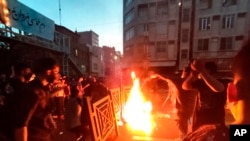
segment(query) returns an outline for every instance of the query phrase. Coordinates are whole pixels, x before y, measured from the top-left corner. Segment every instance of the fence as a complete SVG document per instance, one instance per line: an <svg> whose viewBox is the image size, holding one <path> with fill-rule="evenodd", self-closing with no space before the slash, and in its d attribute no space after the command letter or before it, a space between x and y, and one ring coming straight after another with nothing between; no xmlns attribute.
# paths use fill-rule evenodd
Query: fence
<svg viewBox="0 0 250 141"><path fill-rule="evenodd" d="M115 134L115 137L119 136L118 122L122 121L122 112L128 95L130 90L130 87L123 87L122 89L118 88L113 89L109 90L111 91L110 95L106 96L99 100L93 103L90 97L85 98L85 102L87 103L88 110L91 123L90 127L91 131L91 139L94 141L106 141L111 135Z"/></svg>

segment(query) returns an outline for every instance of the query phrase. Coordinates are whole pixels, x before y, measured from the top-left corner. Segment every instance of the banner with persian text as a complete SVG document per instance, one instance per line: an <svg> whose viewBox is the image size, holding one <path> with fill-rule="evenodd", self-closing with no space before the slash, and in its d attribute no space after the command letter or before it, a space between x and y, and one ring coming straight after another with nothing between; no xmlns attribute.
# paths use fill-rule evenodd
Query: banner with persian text
<svg viewBox="0 0 250 141"><path fill-rule="evenodd" d="M32 9L19 2L16 0L7 0L7 5L9 12L8 17L9 15L10 22L10 26L24 31L40 37L45 39L53 41L54 39L54 35L55 25L54 21L46 17Z"/></svg>

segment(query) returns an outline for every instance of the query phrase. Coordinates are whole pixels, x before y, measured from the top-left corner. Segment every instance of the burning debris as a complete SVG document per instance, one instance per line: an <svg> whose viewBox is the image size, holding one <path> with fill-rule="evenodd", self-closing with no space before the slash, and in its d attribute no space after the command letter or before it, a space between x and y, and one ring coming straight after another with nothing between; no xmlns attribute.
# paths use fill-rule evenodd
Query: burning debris
<svg viewBox="0 0 250 141"><path fill-rule="evenodd" d="M123 117L131 129L137 131L141 131L147 134L150 134L152 131L155 125L155 123L153 117L151 113L152 109L152 105L150 101L146 101L146 100L142 93L140 89L140 83L138 78L136 77L134 72L132 72L133 85L132 87L129 95L124 109L124 113Z"/></svg>
<svg viewBox="0 0 250 141"><path fill-rule="evenodd" d="M126 122L129 129L133 132L139 133L140 134L149 135L153 134L153 132L159 130L157 129L162 128L163 125L159 125L162 123L157 123L163 119L168 119L173 118L171 114L172 113L157 112L153 111L153 108L158 107L163 108L161 109L166 109L172 112L173 107L171 105L173 105L174 97L171 95L174 95L176 87L174 85L171 80L168 79L168 81L164 80L166 84L164 93L166 93L161 97L165 97L164 98L157 102L151 103L155 100L146 96L148 96L148 94L144 91L142 91L142 87L140 86L140 82L139 78L137 78L135 73L133 72L132 71L131 76L133 81L133 85L129 93L124 109L123 114L123 118L125 122ZM159 99L159 96L157 97L157 94L154 94L153 98L157 98ZM165 103L168 101L168 104ZM164 107L161 106L164 105ZM170 105L169 104L170 101Z"/></svg>

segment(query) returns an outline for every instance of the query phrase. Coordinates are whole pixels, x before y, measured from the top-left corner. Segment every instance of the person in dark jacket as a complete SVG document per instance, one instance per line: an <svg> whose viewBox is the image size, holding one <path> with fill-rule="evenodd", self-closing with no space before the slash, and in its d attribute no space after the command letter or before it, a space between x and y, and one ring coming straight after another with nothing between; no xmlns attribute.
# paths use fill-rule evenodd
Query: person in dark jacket
<svg viewBox="0 0 250 141"><path fill-rule="evenodd" d="M50 98L48 85L53 82L57 73L59 73L60 67L54 59L45 57L47 58L42 58L35 61L34 66L34 73L36 74L36 78L25 86L16 97L16 102L12 105L14 105L13 112L13 124L15 139L15 141L52 141L52 131L56 126L51 115L51 111L49 105L49 98Z"/></svg>

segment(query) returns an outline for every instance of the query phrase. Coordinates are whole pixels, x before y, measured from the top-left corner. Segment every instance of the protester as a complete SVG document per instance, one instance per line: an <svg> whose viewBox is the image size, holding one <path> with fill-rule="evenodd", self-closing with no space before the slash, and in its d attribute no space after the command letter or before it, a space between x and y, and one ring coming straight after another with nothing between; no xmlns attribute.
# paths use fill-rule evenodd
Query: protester
<svg viewBox="0 0 250 141"><path fill-rule="evenodd" d="M225 115L226 95L225 86L228 81L223 80L216 74L217 66L212 62L205 62L201 60L193 60L189 66L191 70L188 77L185 80L182 85L182 88L186 90L196 90L198 93L196 100L193 118L192 129L191 133L189 133L184 137L183 141L201 141L205 140L224 141L229 141L228 129L225 124Z"/></svg>
<svg viewBox="0 0 250 141"><path fill-rule="evenodd" d="M205 62L201 60L194 60L190 65L191 71L189 75L185 80L182 85L183 90L195 90L198 92L193 119L193 123L192 130L193 131L199 128L200 126L208 124L219 124L224 125L225 123L225 114L226 94L226 90L224 84L226 82L220 82L219 77L216 73L217 68L214 62Z"/></svg>
<svg viewBox="0 0 250 141"><path fill-rule="evenodd" d="M184 79L185 78L187 77L187 73L189 73L184 68L181 78L183 79L175 78L170 78L172 79L167 78L155 73L151 73L150 76L151 79L155 79L155 78L163 80L167 83L169 91L169 95L167 99L164 102L169 99L171 100L171 103L173 103L173 108L176 109L177 118L176 121L179 132L179 139L183 139L184 137L188 132L188 125L190 122L192 118L195 102L195 100L196 92L192 90L183 90L181 86Z"/></svg>
<svg viewBox="0 0 250 141"><path fill-rule="evenodd" d="M5 97L5 102L0 115L0 122L1 130L6 133L5 134L7 137L12 138L13 136L13 131L11 127L10 125L9 127L10 121L11 123L10 119L12 115L11 116L11 112L13 109L13 102L14 104L17 96L17 95L21 95L20 94L21 89L27 85L30 80L32 73L31 68L32 67L27 64L22 62L17 62L13 67L13 74L11 78L9 79L8 86L9 91L7 95Z"/></svg>
<svg viewBox="0 0 250 141"><path fill-rule="evenodd" d="M249 62L250 58L250 37L243 46L239 53L235 57L232 65L233 77L234 78L232 83L229 83L227 91L228 95L228 104L231 105L230 108L235 120L232 124L250 124L250 110L249 112L250 106L250 94L249 96L250 88L250 74L249 76L250 68Z"/></svg>
<svg viewBox="0 0 250 141"><path fill-rule="evenodd" d="M69 131L74 133L78 141L80 140L84 140L88 135L88 127L83 124L82 123L82 112L84 107L83 106L83 99L82 94L77 87L78 86L75 86L71 88L71 94L67 103L66 102L65 111L65 126Z"/></svg>
<svg viewBox="0 0 250 141"><path fill-rule="evenodd" d="M65 76L62 76L61 81L63 86L64 96L65 94L64 101L64 105L66 105L66 102L67 104L69 98L71 94L71 88L69 83L67 79L67 76L63 75Z"/></svg>
<svg viewBox="0 0 250 141"><path fill-rule="evenodd" d="M18 91L28 83L30 82L30 78L32 77L32 71L31 66L25 63L21 62L15 64L13 70L14 68L14 75L10 78L9 82L10 88L11 86L12 92L10 93L14 94L18 92L15 91Z"/></svg>
<svg viewBox="0 0 250 141"><path fill-rule="evenodd" d="M189 125L191 125L192 118L194 110L195 102L197 94L197 92L193 90L186 90L182 89L182 84L185 79L189 74L191 70L190 69L189 67L185 67L182 72L181 77L181 79L174 79L172 80L175 84L178 90L178 92L176 96L176 103L177 117L176 121L180 136L178 137L181 139L182 139L188 134L189 130Z"/></svg>
<svg viewBox="0 0 250 141"><path fill-rule="evenodd" d="M62 81L61 79L61 75L58 73L55 78L54 82L52 84L52 89L51 91L53 92L54 98L53 98L55 106L55 112L54 110L55 117L60 118L58 119L63 119L64 117L64 105L65 107L64 102L65 96L64 89L65 85Z"/></svg>
<svg viewBox="0 0 250 141"><path fill-rule="evenodd" d="M249 74L250 70L250 66L248 65L247 65L250 59L250 38L249 38L235 57L232 64L233 80L233 81L228 84L227 91L227 101L232 114L234 118L234 122L229 124L242 125L249 125L250 123L250 113L248 109L250 108L250 97L249 93L250 89L249 85L250 83L250 76ZM196 130L191 133L187 135L183 141L205 141L209 140L218 141L229 141L229 128L227 127L216 124L208 124L202 126ZM214 114L210 116L210 117L214 116ZM240 139L245 139L241 137Z"/></svg>
<svg viewBox="0 0 250 141"><path fill-rule="evenodd" d="M36 78L25 86L20 92L20 93L17 97L16 103L14 103L13 118L13 124L15 136L15 141L52 141L52 130L56 128L55 122L53 120L49 106L48 101L49 93L49 89L48 85L53 82L57 73L59 73L59 66L54 59L45 57L47 58L42 58L35 61L34 66L34 73L36 74Z"/></svg>

